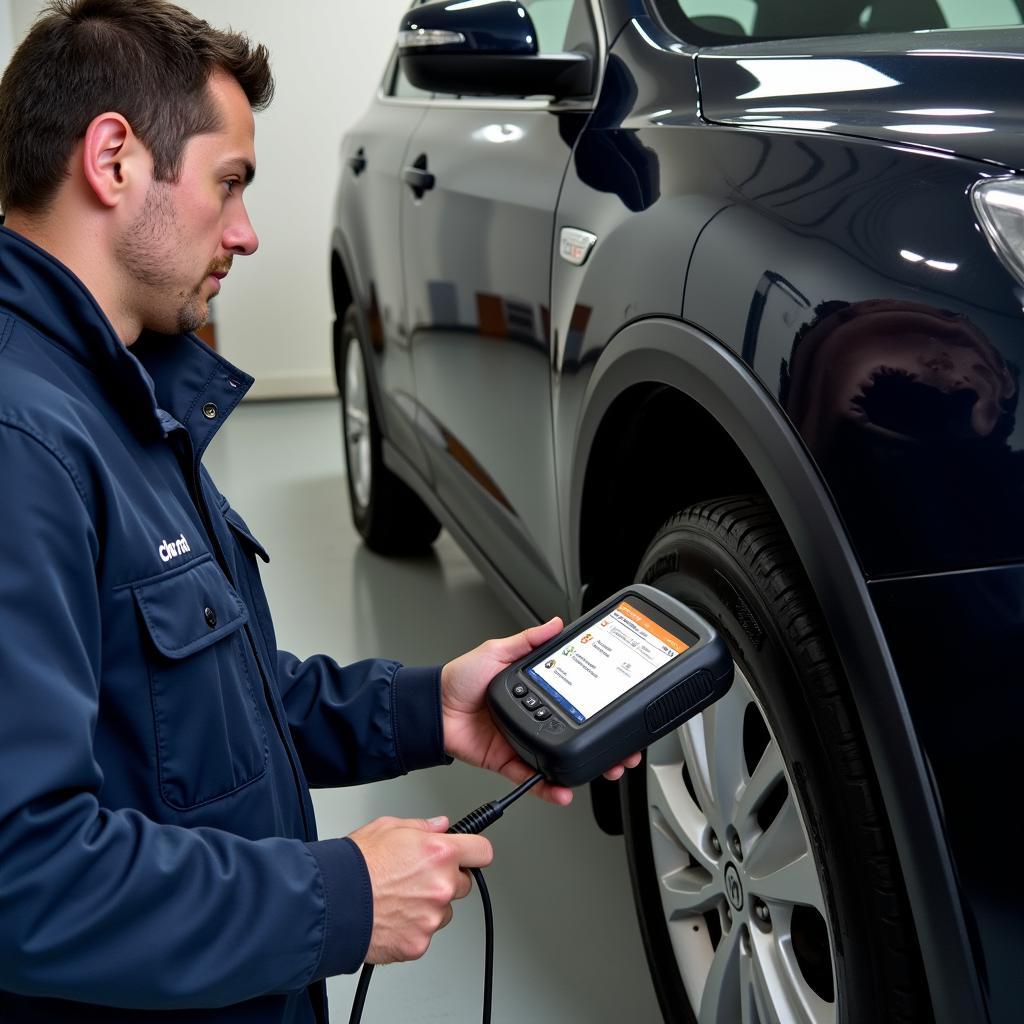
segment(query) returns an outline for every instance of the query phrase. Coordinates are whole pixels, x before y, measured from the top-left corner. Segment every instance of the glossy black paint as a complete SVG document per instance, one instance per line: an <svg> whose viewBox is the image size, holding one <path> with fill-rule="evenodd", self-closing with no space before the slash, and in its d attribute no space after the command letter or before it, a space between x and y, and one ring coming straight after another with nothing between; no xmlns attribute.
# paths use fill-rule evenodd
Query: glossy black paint
<svg viewBox="0 0 1024 1024"><path fill-rule="evenodd" d="M333 258L340 262L347 289L360 311L364 324L363 335L369 346L363 357L367 366L374 366L371 383L385 434L399 446L420 473L429 474L427 462L411 423L414 391L406 331L401 256L401 201L407 188L402 178L410 136L427 111L423 106L391 104L381 106L375 117L362 123L358 144L344 146L340 185L336 203L334 224L344 224L344 232L336 231L332 244ZM365 163L358 173L347 161L358 154ZM339 324L345 309L335 308Z"/></svg>
<svg viewBox="0 0 1024 1024"><path fill-rule="evenodd" d="M542 608L558 604L562 593L561 554L557 536L550 528L554 475L551 425L548 296L550 273L547 260L525 259L523 254L549 252L558 192L571 152L575 112L553 115L542 109L500 111L456 105L432 107L412 137L410 156L422 158L436 177L435 189L418 201L411 195L402 197L403 255L408 334L416 383L416 427L430 460L437 493L529 605ZM517 458L505 456L511 444Z"/></svg>
<svg viewBox="0 0 1024 1024"><path fill-rule="evenodd" d="M401 32L444 31L461 34L465 40L422 48L433 54L442 55L458 55L464 53L529 56L538 52L536 31L527 11L520 3L507 0L497 0L469 5L454 3L449 0L437 0L412 8L401 22ZM404 56L419 51L419 47L402 47L399 52Z"/></svg>
<svg viewBox="0 0 1024 1024"><path fill-rule="evenodd" d="M556 99L586 96L591 92L594 75L593 62L587 55L577 53L518 56L461 54L457 57L413 51L401 57L402 66L410 82L421 89L462 96L506 96L512 91L521 96L550 96Z"/></svg>
<svg viewBox="0 0 1024 1024"><path fill-rule="evenodd" d="M698 58L703 116L713 122L747 126L794 128L832 136L853 136L932 149L1018 169L1024 167L1024 142L1018 129L1024 117L1024 107L1017 87L1024 65L1024 28L934 33L917 48L904 52L892 46L893 37L848 37L724 46L701 52Z"/></svg>
<svg viewBox="0 0 1024 1024"><path fill-rule="evenodd" d="M686 504L736 490L763 489L781 514L821 603L851 681L899 846L938 1021L1016 1021L1013 967L1024 959L1020 897L995 890L999 786L1011 777L1012 731L1021 713L1013 654L1024 624L1023 429L1017 423L1024 298L976 226L968 195L974 182L1023 167L1017 72L1024 40L1020 30L759 43L703 50L669 35L638 0L602 0L603 29L610 44L596 101L529 110L433 105L405 158L425 155L438 185L417 204L407 191L399 197L407 306L375 360L395 425L388 430L392 463L423 494L489 576L535 614L574 614L626 580L659 521ZM364 224L396 215L347 200L344 184L339 220L363 299L402 287L379 279L396 271ZM599 240L584 267L571 266L556 255L562 227L590 230ZM346 143L346 157L369 144L391 105L378 102ZM515 142L470 143L487 126Z"/></svg>
<svg viewBox="0 0 1024 1024"><path fill-rule="evenodd" d="M590 95L593 88L595 67L592 55L585 52L539 53L539 36L527 9L521 3L505 0L469 5L441 1L416 7L403 19L402 30L418 39L421 32L444 31L457 41L428 45L399 45L399 57L409 81L422 90L464 96L548 95L557 99Z"/></svg>
<svg viewBox="0 0 1024 1024"><path fill-rule="evenodd" d="M971 935L984 971L992 1021L1011 1021L1020 1018L1020 950L1024 895L1011 880L1010 860L1003 856L1003 844L1019 831L1013 790L1020 771L1020 724L1024 717L1024 690L1020 685L1022 647L1024 643L1024 567L1012 567L874 583L870 588L909 702L917 711L916 723L929 759L951 844L956 851L960 885L966 895Z"/></svg>

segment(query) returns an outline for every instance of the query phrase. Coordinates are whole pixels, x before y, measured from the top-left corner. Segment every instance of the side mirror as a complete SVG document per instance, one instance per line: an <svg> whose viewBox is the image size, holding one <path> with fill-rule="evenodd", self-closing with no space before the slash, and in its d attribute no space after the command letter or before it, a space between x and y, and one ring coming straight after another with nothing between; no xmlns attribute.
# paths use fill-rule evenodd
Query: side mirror
<svg viewBox="0 0 1024 1024"><path fill-rule="evenodd" d="M404 18L399 33L399 56L404 74L411 84L424 91L468 95L507 96L550 95L557 99L589 95L592 89L593 62L583 53L539 54L536 30L526 8L517 0L436 0L411 9Z"/></svg>

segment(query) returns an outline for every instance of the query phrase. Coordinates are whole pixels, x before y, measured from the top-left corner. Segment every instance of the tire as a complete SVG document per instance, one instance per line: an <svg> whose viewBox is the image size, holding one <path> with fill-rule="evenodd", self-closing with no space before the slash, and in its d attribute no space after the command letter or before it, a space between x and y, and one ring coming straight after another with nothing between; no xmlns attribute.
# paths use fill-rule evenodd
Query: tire
<svg viewBox="0 0 1024 1024"><path fill-rule="evenodd" d="M734 653L736 675L730 692L717 704L650 748L642 771L629 772L622 790L624 827L635 898L652 976L665 1020L674 1024L790 1024L849 1024L927 1021L931 1016L895 850L847 684L796 555L772 507L759 497L736 497L698 504L673 517L656 535L643 558L636 578L671 593L715 624Z"/></svg>
<svg viewBox="0 0 1024 1024"><path fill-rule="evenodd" d="M342 430L352 522L369 548L383 555L404 555L421 554L428 550L440 531L440 524L420 498L384 464L382 456L382 436L368 380L364 355L367 350L360 338L360 322L356 308L350 305L343 316L338 373L342 402Z"/></svg>

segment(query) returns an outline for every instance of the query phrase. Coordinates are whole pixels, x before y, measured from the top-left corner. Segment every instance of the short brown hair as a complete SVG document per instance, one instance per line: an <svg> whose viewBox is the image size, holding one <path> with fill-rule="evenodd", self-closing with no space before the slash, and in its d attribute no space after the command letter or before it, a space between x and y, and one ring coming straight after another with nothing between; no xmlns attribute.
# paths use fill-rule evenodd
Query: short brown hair
<svg viewBox="0 0 1024 1024"><path fill-rule="evenodd" d="M180 174L182 154L188 138L218 128L217 115L205 85L213 71L220 69L236 78L254 110L264 109L272 99L274 87L266 46L255 46L242 34L214 29L206 22L166 0L51 0L15 53L0 83L0 204L7 211L41 212L49 205L67 175L70 156L95 116L110 110L122 114L152 155L156 179L175 182Z"/></svg>

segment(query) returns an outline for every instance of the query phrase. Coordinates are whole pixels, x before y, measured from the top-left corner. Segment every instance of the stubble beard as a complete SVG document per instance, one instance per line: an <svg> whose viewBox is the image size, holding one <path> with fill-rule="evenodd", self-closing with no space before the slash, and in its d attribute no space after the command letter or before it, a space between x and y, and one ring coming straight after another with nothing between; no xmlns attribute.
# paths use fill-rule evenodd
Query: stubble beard
<svg viewBox="0 0 1024 1024"><path fill-rule="evenodd" d="M208 302L202 298L201 292L208 274L227 268L213 264L195 287L188 291L179 291L171 297L168 292L173 286L169 273L183 255L169 184L154 181L148 188L142 211L118 243L115 254L126 274L126 298L129 304L144 310L142 327L164 334L184 334L199 330L209 319Z"/></svg>

